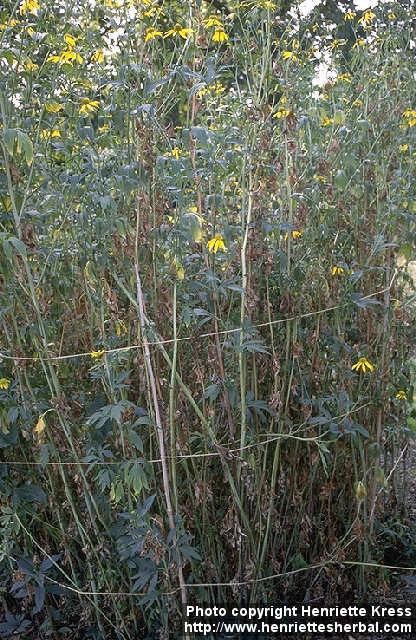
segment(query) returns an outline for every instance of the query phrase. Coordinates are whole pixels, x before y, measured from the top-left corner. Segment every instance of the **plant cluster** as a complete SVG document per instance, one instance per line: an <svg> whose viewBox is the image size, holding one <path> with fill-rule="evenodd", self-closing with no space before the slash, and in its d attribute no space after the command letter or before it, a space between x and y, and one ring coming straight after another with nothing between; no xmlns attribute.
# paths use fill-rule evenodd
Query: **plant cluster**
<svg viewBox="0 0 416 640"><path fill-rule="evenodd" d="M311 597L332 599L364 593L385 575L365 563L383 564L382 542L399 536L396 514L390 539L382 510L400 496L398 476L416 425L410 415L414 384L410 363L415 335L414 313L415 285L409 265L414 257L416 231L416 117L412 7L393 1L363 12L338 5L335 23L317 11L304 20L267 0L220 3L149 0L6 1L0 12L0 296L0 527L1 633L4 637L36 629L40 638L55 632L82 638L152 638L181 630L181 606L186 602L265 601Z"/></svg>

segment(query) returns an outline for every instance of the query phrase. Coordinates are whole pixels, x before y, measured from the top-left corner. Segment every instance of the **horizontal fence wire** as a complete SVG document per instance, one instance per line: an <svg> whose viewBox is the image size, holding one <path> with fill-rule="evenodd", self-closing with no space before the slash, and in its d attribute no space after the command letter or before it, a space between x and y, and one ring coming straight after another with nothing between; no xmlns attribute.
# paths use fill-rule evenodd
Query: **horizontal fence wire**
<svg viewBox="0 0 416 640"><path fill-rule="evenodd" d="M266 440L237 448L227 448L233 446L232 443L223 444L213 443L213 448L217 448L216 452L187 454L175 456L171 456L167 455L164 459L160 458L147 460L143 458L127 458L123 460L111 461L91 460L93 461L47 461L43 462L39 461L0 461L0 465L21 466L89 466L92 468L96 466L108 466L124 464L159 464L166 460L173 459L177 461L193 459L220 457L225 460L238 459L237 454L243 451L267 445L281 439L293 439L298 441L313 442L319 442L328 432L312 437L303 437L295 435L304 427L312 427L316 426L305 422L297 426L294 432L286 434L280 433ZM331 417L331 421L341 420L373 404L373 402L368 402L337 416Z"/></svg>
<svg viewBox="0 0 416 640"><path fill-rule="evenodd" d="M323 314L347 306L351 303L347 302L342 304L336 305L286 318L280 318L257 324L251 325L250 329L262 328L315 316ZM244 327L240 327L234 328L200 334L196 336L187 336L145 342L151 346L163 345L186 341L198 341L199 339L231 334L244 331ZM91 352L82 352L56 356L22 356L6 354L0 351L0 358L16 361L60 361L85 357L91 357ZM126 352L143 348L145 341L142 341L136 344L110 349L103 349L99 351L101 355ZM396 271L389 285L389 286L360 298L360 300L365 300L384 293L390 290L392 286L397 273Z"/></svg>
<svg viewBox="0 0 416 640"><path fill-rule="evenodd" d="M369 568L409 572L416 572L416 567L407 567L392 565L386 565L377 563L358 561L332 560L304 567L298 569L244 581L221 582L215 583L185 583L184 587L187 589L198 588L215 588L228 587L233 588L241 586L247 586L263 582L280 578L286 578L300 573L333 566L342 567L343 565L364 567ZM70 590L81 596L103 596L138 597L146 594L139 592L116 592L84 591L61 583L45 575L45 579L58 585L62 588ZM159 596L167 596L174 595L180 591L179 587L171 591L158 593Z"/></svg>
<svg viewBox="0 0 416 640"><path fill-rule="evenodd" d="M343 565L352 566L358 566L377 569L387 569L397 571L416 571L416 567L405 567L401 566L381 564L374 562L341 560L329 559L309 566L257 578L249 579L243 581L188 583L184 585L186 589L201 588L211 588L247 586L272 580L289 577L293 575L312 570L323 569L329 566L333 566L342 567ZM52 564L64 577L72 582L72 586L64 584L45 575L45 579L63 588L82 596L108 596L131 597L139 597L145 594L138 592L123 592L91 591L79 589L67 574L37 541L24 525L19 516L15 514L16 519L23 530L29 537L33 543ZM170 591L158 593L159 596L169 596L174 595L180 591L180 587Z"/></svg>

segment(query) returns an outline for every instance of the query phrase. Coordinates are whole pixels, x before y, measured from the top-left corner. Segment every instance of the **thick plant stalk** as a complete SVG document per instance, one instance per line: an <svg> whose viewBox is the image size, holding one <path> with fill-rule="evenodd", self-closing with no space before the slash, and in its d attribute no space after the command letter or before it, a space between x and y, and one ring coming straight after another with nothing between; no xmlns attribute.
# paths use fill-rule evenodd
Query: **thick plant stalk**
<svg viewBox="0 0 416 640"><path fill-rule="evenodd" d="M146 338L145 319L145 309L143 292L138 261L138 238L140 214L139 213L139 201L137 204L136 227L135 268L137 304L138 315L141 333L150 393L152 402L155 420L157 437L162 468L163 486L164 495L168 517L169 526L171 530L175 529L174 515L172 505L168 465L164 437L164 433L154 372L150 350L148 342ZM182 606L186 606L187 601L186 588L181 564L178 565L178 579L181 595Z"/></svg>
<svg viewBox="0 0 416 640"><path fill-rule="evenodd" d="M241 249L241 283L242 289L240 311L240 324L241 328L240 337L239 367L240 377L240 392L241 414L240 448L244 449L246 443L247 423L246 383L246 357L242 350L242 346L244 338L243 326L245 321L245 311L247 292L248 277L247 270L247 249L249 228L251 223L252 201L252 174L250 170L248 181L248 190L247 209L245 219L242 221L244 234ZM240 454L244 457L244 451Z"/></svg>

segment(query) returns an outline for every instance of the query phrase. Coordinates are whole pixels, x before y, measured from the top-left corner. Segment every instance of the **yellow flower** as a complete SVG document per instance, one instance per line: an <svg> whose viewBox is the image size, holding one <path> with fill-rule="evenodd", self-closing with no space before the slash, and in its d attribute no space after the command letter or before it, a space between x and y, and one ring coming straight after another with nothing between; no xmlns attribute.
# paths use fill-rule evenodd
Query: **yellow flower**
<svg viewBox="0 0 416 640"><path fill-rule="evenodd" d="M39 440L46 427L46 423L44 417L45 414L42 414L39 418L34 428L34 432L38 438Z"/></svg>
<svg viewBox="0 0 416 640"><path fill-rule="evenodd" d="M213 42L217 42L220 43L225 42L229 40L229 36L225 31L223 28L216 28L213 35L212 40Z"/></svg>
<svg viewBox="0 0 416 640"><path fill-rule="evenodd" d="M67 32L64 36L64 40L65 42L71 50L76 44L76 38L70 34L68 33Z"/></svg>
<svg viewBox="0 0 416 640"><path fill-rule="evenodd" d="M279 109L273 116L273 118L278 119L283 118L287 118L290 114L291 113L290 110L286 109Z"/></svg>
<svg viewBox="0 0 416 640"><path fill-rule="evenodd" d="M173 28L165 32L163 35L164 38L172 36L179 36L183 38L183 39L187 39L193 32L192 28L183 27L180 25L176 24Z"/></svg>
<svg viewBox="0 0 416 640"><path fill-rule="evenodd" d="M367 373L366 372L367 370L371 372L373 372L375 367L367 358L363 357L362 357L358 359L358 361L353 365L352 365L351 369L357 372Z"/></svg>
<svg viewBox="0 0 416 640"><path fill-rule="evenodd" d="M26 71L31 72L37 70L39 67L39 65L35 63L34 64L30 58L28 58L25 63L25 69Z"/></svg>
<svg viewBox="0 0 416 640"><path fill-rule="evenodd" d="M343 73L338 75L337 77L337 81L344 81L348 83L350 83L352 82L352 78L351 74L347 72L348 73Z"/></svg>
<svg viewBox="0 0 416 640"><path fill-rule="evenodd" d="M27 13L31 13L35 15L37 14L37 13L40 9L40 5L38 1L39 0L23 0L20 5L20 15L26 15Z"/></svg>
<svg viewBox="0 0 416 640"><path fill-rule="evenodd" d="M362 100L357 98L351 103L353 107L359 107L363 105L363 101Z"/></svg>
<svg viewBox="0 0 416 640"><path fill-rule="evenodd" d="M83 60L82 56L77 52L75 52L70 49L69 50L65 50L61 53L60 58L60 62L63 63L70 63L70 64L74 61L80 64L82 64Z"/></svg>
<svg viewBox="0 0 416 640"><path fill-rule="evenodd" d="M79 106L79 111L80 115L88 115L91 113L93 113L99 109L99 104L100 104L98 100L89 100L88 98L84 98L86 99L83 99L80 108Z"/></svg>
<svg viewBox="0 0 416 640"><path fill-rule="evenodd" d="M64 109L64 105L56 102L50 102L52 103L47 103L45 104L45 108L48 113L58 113L62 110Z"/></svg>
<svg viewBox="0 0 416 640"><path fill-rule="evenodd" d="M43 129L40 134L40 137L45 140L47 140L53 138L60 138L61 134L59 130L58 129L46 130L48 129Z"/></svg>
<svg viewBox="0 0 416 640"><path fill-rule="evenodd" d="M91 351L90 354L91 358L94 359L99 359L104 355L105 351L104 349L100 349L102 350L95 351Z"/></svg>
<svg viewBox="0 0 416 640"><path fill-rule="evenodd" d="M211 15L207 18L203 20L204 25L206 28L215 27L219 27L223 29L223 24L221 20L214 15Z"/></svg>
<svg viewBox="0 0 416 640"><path fill-rule="evenodd" d="M297 230L293 230L291 233L292 239L295 240L296 240L302 237L303 233L303 231ZM287 241L289 236L288 237L288 233L285 233L284 238L285 241Z"/></svg>
<svg viewBox="0 0 416 640"><path fill-rule="evenodd" d="M402 114L403 116L406 120L406 124L408 127L412 127L416 125L416 110L410 109L406 109Z"/></svg>
<svg viewBox="0 0 416 640"><path fill-rule="evenodd" d="M326 116L324 116L321 121L321 126L329 126L333 124L334 123L334 119L330 117Z"/></svg>
<svg viewBox="0 0 416 640"><path fill-rule="evenodd" d="M0 31L5 30L8 28L11 28L21 23L20 22L18 19L13 18L9 18L4 24L0 24Z"/></svg>
<svg viewBox="0 0 416 640"><path fill-rule="evenodd" d="M326 177L320 174L314 174L313 178L315 182L321 183L325 183L326 181Z"/></svg>
<svg viewBox="0 0 416 640"><path fill-rule="evenodd" d="M356 485L355 493L357 501L362 502L365 498L367 495L367 490L365 485L362 481L358 481Z"/></svg>
<svg viewBox="0 0 416 640"><path fill-rule="evenodd" d="M47 58L47 61L51 62L55 64L63 64L65 63L70 64L74 61L82 65L83 60L82 56L77 52L70 50L65 50L59 55L52 55Z"/></svg>
<svg viewBox="0 0 416 640"><path fill-rule="evenodd" d="M207 242L207 247L209 252L215 254L219 251L217 250L226 251L224 240L221 234L217 234L211 239Z"/></svg>
<svg viewBox="0 0 416 640"><path fill-rule="evenodd" d="M399 400L407 400L407 395L405 391L403 390L399 390L395 395L395 397Z"/></svg>
<svg viewBox="0 0 416 640"><path fill-rule="evenodd" d="M178 264L176 266L176 273L177 279L181 281L184 280L185 275L185 271L182 265Z"/></svg>
<svg viewBox="0 0 416 640"><path fill-rule="evenodd" d="M10 379L3 377L1 378L0 379L0 390L7 390L10 386L11 382Z"/></svg>
<svg viewBox="0 0 416 640"><path fill-rule="evenodd" d="M104 123L104 124L98 127L98 132L101 133L105 133L109 131L110 130L110 126L109 123Z"/></svg>
<svg viewBox="0 0 416 640"><path fill-rule="evenodd" d="M356 12L351 10L348 10L344 15L344 20L353 20L356 15Z"/></svg>
<svg viewBox="0 0 416 640"><path fill-rule="evenodd" d="M395 20L397 17L395 13L393 12L389 12L388 15L388 19L391 21Z"/></svg>
<svg viewBox="0 0 416 640"><path fill-rule="evenodd" d="M376 14L369 9L370 10L366 10L358 21L362 26L366 26L371 24L376 16Z"/></svg>
<svg viewBox="0 0 416 640"><path fill-rule="evenodd" d="M118 337L119 337L124 334L127 333L127 329L125 324L123 320L121 320L117 319L115 323L115 332Z"/></svg>
<svg viewBox="0 0 416 640"><path fill-rule="evenodd" d="M352 48L356 48L360 46L364 46L366 43L366 41L364 39L360 38L358 38L354 44Z"/></svg>
<svg viewBox="0 0 416 640"><path fill-rule="evenodd" d="M152 17L156 15L156 16L165 15L161 7L155 6L151 7L142 13L142 17Z"/></svg>
<svg viewBox="0 0 416 640"><path fill-rule="evenodd" d="M335 265L331 267L331 275L335 276L344 274L344 268L340 266L336 265Z"/></svg>
<svg viewBox="0 0 416 640"><path fill-rule="evenodd" d="M100 49L93 53L93 54L91 57L91 61L96 63L101 64L104 62L105 58L103 51Z"/></svg>
<svg viewBox="0 0 416 640"><path fill-rule="evenodd" d="M298 59L295 53L295 52L287 50L285 51L283 51L282 56L284 60L288 60L290 59L294 61L295 61Z"/></svg>
<svg viewBox="0 0 416 640"><path fill-rule="evenodd" d="M182 151L177 147L173 148L170 154L172 156L177 160L179 160L180 156L182 155Z"/></svg>
<svg viewBox="0 0 416 640"><path fill-rule="evenodd" d="M407 144L403 144L399 146L399 151L404 153L405 152L409 149L409 145Z"/></svg>
<svg viewBox="0 0 416 640"><path fill-rule="evenodd" d="M144 41L147 42L154 39L159 36L163 36L163 32L151 27L146 30Z"/></svg>
<svg viewBox="0 0 416 640"><path fill-rule="evenodd" d="M346 44L346 40L344 39L334 39L329 47L334 50Z"/></svg>

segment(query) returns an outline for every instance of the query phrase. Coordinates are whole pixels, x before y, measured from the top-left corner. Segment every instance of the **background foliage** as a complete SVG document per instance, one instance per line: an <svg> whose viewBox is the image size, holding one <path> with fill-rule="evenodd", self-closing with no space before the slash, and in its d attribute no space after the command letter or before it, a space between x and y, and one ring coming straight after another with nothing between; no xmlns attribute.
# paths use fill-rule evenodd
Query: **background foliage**
<svg viewBox="0 0 416 640"><path fill-rule="evenodd" d="M2 635L37 630L39 637L139 638L161 636L180 629L180 602L271 601L278 599L361 597L387 579L387 573L362 563L383 563L399 540L407 566L412 559L411 531L402 524L403 473L416 424L411 408L413 385L410 357L414 336L414 288L408 264L414 258L416 199L414 178L416 115L412 21L414 5L391 2L367 12L353 12L348 3L321 3L306 20L269 0L182 3L145 0L64 3L51 0L7 1L0 11L1 72L0 265L1 537ZM323 60L329 67L327 83L320 87L315 80Z"/></svg>

